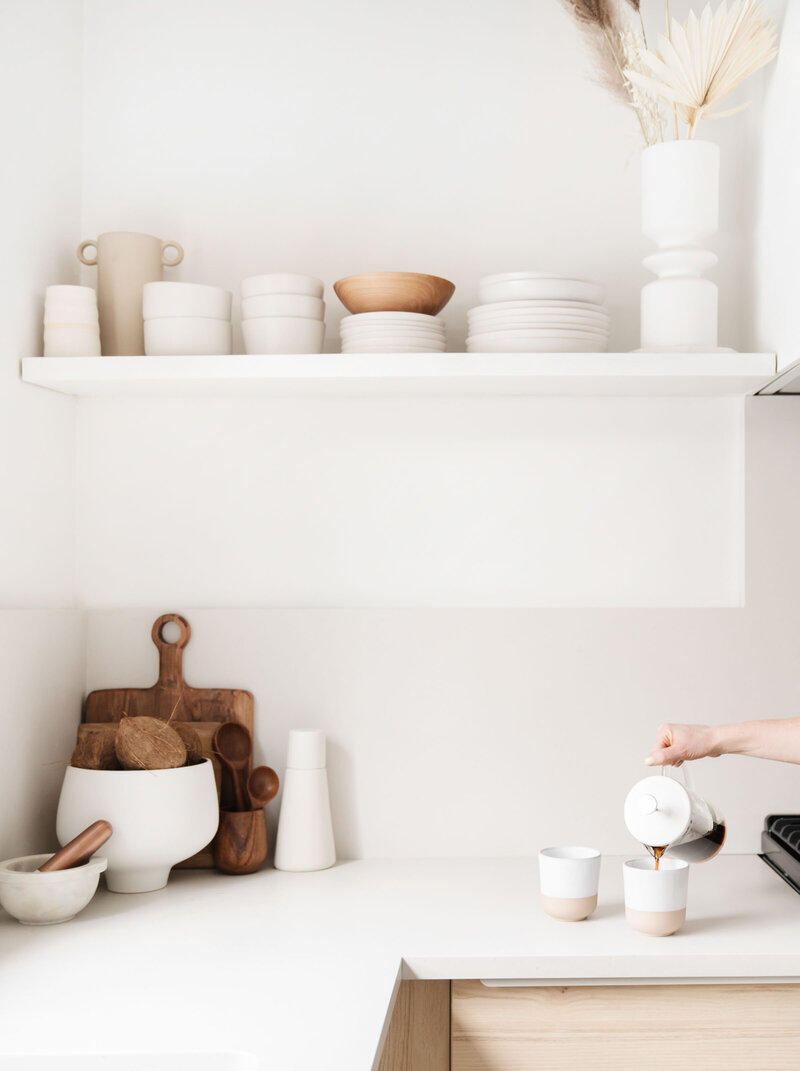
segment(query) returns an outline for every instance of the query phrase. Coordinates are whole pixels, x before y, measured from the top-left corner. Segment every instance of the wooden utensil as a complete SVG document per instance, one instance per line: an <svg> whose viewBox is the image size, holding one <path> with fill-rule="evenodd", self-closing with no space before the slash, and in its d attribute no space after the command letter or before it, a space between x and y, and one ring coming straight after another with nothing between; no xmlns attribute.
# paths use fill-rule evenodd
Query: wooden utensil
<svg viewBox="0 0 800 1071"><path fill-rule="evenodd" d="M254 767L247 778L247 795L249 799L250 806L253 810L265 807L276 795L280 786L279 776L272 768L265 766Z"/></svg>
<svg viewBox="0 0 800 1071"><path fill-rule="evenodd" d="M252 758L252 740L249 732L241 725L234 723L227 723L220 726L214 734L213 743L214 749L223 765L223 807L226 802L226 771L229 778L236 811L243 812L248 810L246 785L248 772Z"/></svg>
<svg viewBox="0 0 800 1071"><path fill-rule="evenodd" d="M220 761L213 749L213 736L220 723L234 722L241 725L252 735L254 724L254 699L249 691L237 689L195 688L185 682L182 671L182 653L192 635L188 620L175 613L167 613L158 618L152 626L151 636L159 655L159 672L157 682L149 688L120 688L96 690L87 695L84 711L84 723L79 730L79 735L93 731L113 732L123 713L133 716L146 715L167 720L190 722L201 738L204 755L212 760L219 785L221 778ZM181 868L214 867L211 846L179 865ZM179 625L180 635L176 642L170 643L163 638L163 629L170 621Z"/></svg>
<svg viewBox="0 0 800 1071"><path fill-rule="evenodd" d="M267 832L265 811L261 808L253 811L232 812L222 811L220 818L220 825L214 843L214 859L216 867L223 873L241 875L253 873L262 867L268 854Z"/></svg>
<svg viewBox="0 0 800 1071"><path fill-rule="evenodd" d="M111 824L103 819L94 822L47 860L37 869L41 872L47 872L63 870L84 865L99 848L109 839L113 832Z"/></svg>

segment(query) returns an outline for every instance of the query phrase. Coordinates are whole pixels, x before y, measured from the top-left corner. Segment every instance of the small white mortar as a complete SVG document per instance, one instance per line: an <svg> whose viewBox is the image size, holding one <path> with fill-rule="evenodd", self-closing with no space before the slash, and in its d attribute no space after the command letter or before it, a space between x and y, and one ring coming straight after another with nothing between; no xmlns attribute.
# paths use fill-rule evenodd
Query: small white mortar
<svg viewBox="0 0 800 1071"><path fill-rule="evenodd" d="M70 920L90 902L97 888L100 873L106 870L107 860L103 857L94 857L81 866L58 871L39 873L37 868L50 858L52 853L13 858L0 863L0 905L11 915L26 925L46 925Z"/></svg>

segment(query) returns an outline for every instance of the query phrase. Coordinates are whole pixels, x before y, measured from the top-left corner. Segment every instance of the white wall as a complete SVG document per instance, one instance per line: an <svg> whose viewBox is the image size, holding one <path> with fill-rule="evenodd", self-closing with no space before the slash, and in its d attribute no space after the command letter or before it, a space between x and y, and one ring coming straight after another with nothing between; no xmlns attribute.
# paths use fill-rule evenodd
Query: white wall
<svg viewBox="0 0 800 1071"><path fill-rule="evenodd" d="M89 612L88 686L149 686L156 676L157 658L148 634L154 617L168 609L187 613L193 638L185 653L185 678L195 686L248 687L256 696L257 757L283 770L287 730L308 725L323 727L330 736L330 776L338 842L342 855L376 857L528 855L546 842L590 842L611 853L634 850L620 815L627 788L648 770L642 765L660 721L722 721L800 715L800 682L795 665L800 622L800 574L790 566L800 537L800 509L791 488L800 451L800 425L794 403L767 398L748 402L748 606L740 610L197 609L185 604L155 603L149 608ZM755 851L766 813L798 810L799 768L729 757L695 764L694 784L717 803L729 821L728 851Z"/></svg>
<svg viewBox="0 0 800 1071"><path fill-rule="evenodd" d="M74 605L74 402L24 385L19 380L19 359L40 353L43 292L48 282L78 282L74 250L80 225L82 5L78 0L5 0L0 5L0 98L3 102L4 165L0 171L0 201L3 205L4 254L0 263L0 292L3 296L0 323L0 497L0 679L4 682L0 723L4 745L4 761L0 786L0 858L40 850L54 844L54 803L79 716L84 660L83 615L69 608Z"/></svg>
<svg viewBox="0 0 800 1071"><path fill-rule="evenodd" d="M113 229L140 229L185 243L186 260L170 277L235 288L245 275L272 270L312 271L329 283L328 348L337 350L340 306L329 285L340 276L360 271L399 269L429 271L452 278L459 288L447 311L451 349L463 349L466 308L476 303L476 280L485 273L523 269L562 270L606 282L614 321L612 349L637 346L639 288L649 277L639 263L648 246L639 233L638 126L631 111L616 103L593 80L592 61L579 32L557 1L499 0L492 4L415 0L402 3L251 0L86 0L85 235ZM740 117L707 125L702 136L721 142L723 156L722 227L718 239L722 344L746 350L747 184L752 130ZM676 16L689 8L689 0L672 3Z"/></svg>
<svg viewBox="0 0 800 1071"><path fill-rule="evenodd" d="M800 277L797 267L797 237L800 232L800 200L797 193L800 182L800 126L796 105L800 97L800 6L784 1L776 6L783 9L781 51L767 81L762 113L762 128L759 160L757 211L754 250L755 302L755 327L757 344L777 349L780 368L800 358L800 326L797 315L797 295Z"/></svg>

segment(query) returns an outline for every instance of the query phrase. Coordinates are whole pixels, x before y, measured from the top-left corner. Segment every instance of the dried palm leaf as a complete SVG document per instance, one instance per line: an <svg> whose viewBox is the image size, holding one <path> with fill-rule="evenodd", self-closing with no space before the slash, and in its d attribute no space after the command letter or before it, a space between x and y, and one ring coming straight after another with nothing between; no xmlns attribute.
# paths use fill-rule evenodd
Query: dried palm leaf
<svg viewBox="0 0 800 1071"><path fill-rule="evenodd" d="M656 51L644 51L640 58L650 73L628 67L625 73L631 82L661 97L677 108L691 138L700 119L729 115L741 110L746 104L721 112L720 106L746 78L772 60L777 54L775 26L764 13L764 4L753 0L737 0L730 9L724 1L714 13L708 3L699 18L693 11L684 26L673 18L668 38L660 34Z"/></svg>

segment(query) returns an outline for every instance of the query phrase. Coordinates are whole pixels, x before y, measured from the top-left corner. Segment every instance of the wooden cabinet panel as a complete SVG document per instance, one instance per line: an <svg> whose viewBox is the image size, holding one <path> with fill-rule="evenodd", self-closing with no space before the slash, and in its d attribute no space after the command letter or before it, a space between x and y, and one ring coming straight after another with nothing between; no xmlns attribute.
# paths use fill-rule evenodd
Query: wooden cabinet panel
<svg viewBox="0 0 800 1071"><path fill-rule="evenodd" d="M452 985L452 1071L690 1071L796 1071L800 1066L800 985L785 984L488 988L476 981L458 982Z"/></svg>
<svg viewBox="0 0 800 1071"><path fill-rule="evenodd" d="M377 1071L450 1071L450 981L403 981L400 986L379 1066Z"/></svg>

